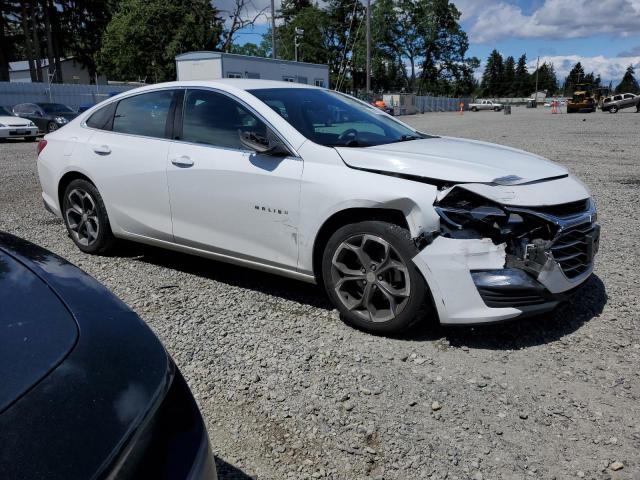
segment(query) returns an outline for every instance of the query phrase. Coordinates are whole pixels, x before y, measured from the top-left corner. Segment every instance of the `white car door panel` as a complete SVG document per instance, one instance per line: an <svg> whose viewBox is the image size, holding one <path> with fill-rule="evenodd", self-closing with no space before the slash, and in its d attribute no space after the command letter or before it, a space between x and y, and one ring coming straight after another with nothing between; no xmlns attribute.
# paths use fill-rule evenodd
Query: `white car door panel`
<svg viewBox="0 0 640 480"><path fill-rule="evenodd" d="M98 129L94 131L82 154L82 161L91 163L90 168L99 182L98 188L109 207L109 214L115 233L119 231L169 241L173 240L166 171L166 164L170 140L154 137L164 135L164 123L168 114L172 92L167 90L137 96L121 101L117 108L112 131Z"/></svg>
<svg viewBox="0 0 640 480"><path fill-rule="evenodd" d="M240 149L238 129L247 128L260 130L265 125L236 101L218 92L189 90L186 94L182 138L170 145L167 168L174 236L176 243L209 251L291 268L295 268L298 254L297 227L299 219L299 200L303 161L296 157L281 157L255 153Z"/></svg>

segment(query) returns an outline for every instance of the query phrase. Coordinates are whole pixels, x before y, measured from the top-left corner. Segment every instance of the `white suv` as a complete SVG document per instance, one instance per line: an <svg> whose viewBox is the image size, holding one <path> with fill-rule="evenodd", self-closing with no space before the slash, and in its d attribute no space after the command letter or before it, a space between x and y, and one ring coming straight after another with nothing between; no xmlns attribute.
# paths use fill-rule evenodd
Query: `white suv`
<svg viewBox="0 0 640 480"><path fill-rule="evenodd" d="M222 80L158 84L126 92L94 107L40 142L38 168L46 208L63 218L72 239L84 253L106 254L119 237L323 284L332 301L349 324L376 332L393 332L407 327L433 308L442 324L488 323L551 310L590 275L598 242L595 207L586 188L563 167L532 154L502 146L421 133L374 107L342 94L312 86L259 80Z"/></svg>

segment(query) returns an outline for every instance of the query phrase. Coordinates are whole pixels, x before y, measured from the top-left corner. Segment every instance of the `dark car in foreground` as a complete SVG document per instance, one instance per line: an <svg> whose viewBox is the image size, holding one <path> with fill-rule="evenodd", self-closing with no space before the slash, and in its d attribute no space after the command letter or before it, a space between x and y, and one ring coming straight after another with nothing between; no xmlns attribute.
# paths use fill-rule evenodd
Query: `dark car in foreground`
<svg viewBox="0 0 640 480"><path fill-rule="evenodd" d="M64 104L42 102L43 103L25 103L14 105L13 110L14 115L31 120L36 124L41 132L49 133L54 131L65 125L76 117L79 114Z"/></svg>
<svg viewBox="0 0 640 480"><path fill-rule="evenodd" d="M0 479L162 479L216 479L216 474L205 426L195 401L181 374L155 335L137 315L94 279L56 255L16 237L0 232L0 390Z"/></svg>

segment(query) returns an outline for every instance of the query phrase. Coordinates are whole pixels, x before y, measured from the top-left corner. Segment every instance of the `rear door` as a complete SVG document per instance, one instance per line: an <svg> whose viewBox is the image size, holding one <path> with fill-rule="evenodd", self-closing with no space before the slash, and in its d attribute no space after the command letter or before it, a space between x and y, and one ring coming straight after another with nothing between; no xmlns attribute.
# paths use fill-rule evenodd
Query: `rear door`
<svg viewBox="0 0 640 480"><path fill-rule="evenodd" d="M87 127L95 129L84 151L77 149L83 163L90 163L89 169L105 201L109 216L114 226L127 233L167 241L173 241L166 171L166 164L169 145L167 120L170 112L175 106L176 91L172 89L163 89L127 97L100 109L87 120Z"/></svg>
<svg viewBox="0 0 640 480"><path fill-rule="evenodd" d="M623 104L625 108L628 107L635 105L635 95L629 94L624 94L623 97Z"/></svg>
<svg viewBox="0 0 640 480"><path fill-rule="evenodd" d="M175 242L222 255L258 261L276 266L296 268L298 247L297 228L299 216L299 196L303 163L300 158L291 156L270 156L251 151L240 142L240 131L266 138L267 126L264 120L243 103L225 93L209 89L190 89L185 92L181 119L179 123L176 141L171 144L167 169Z"/></svg>

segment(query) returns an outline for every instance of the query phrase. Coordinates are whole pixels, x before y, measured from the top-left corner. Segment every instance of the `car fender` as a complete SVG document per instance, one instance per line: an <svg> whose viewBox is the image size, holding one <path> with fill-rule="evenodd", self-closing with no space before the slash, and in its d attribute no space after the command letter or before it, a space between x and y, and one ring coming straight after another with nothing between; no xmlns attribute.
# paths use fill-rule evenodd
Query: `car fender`
<svg viewBox="0 0 640 480"><path fill-rule="evenodd" d="M417 238L421 233L439 231L439 218L433 206L438 189L433 185L405 179L389 175L350 168L344 164L334 149L305 144L303 155L305 162L301 188L300 210L306 212L300 219L299 232L299 267L300 271L313 272L313 252L316 238L322 227L331 217L340 212L356 208L387 209L401 211L405 218L412 237ZM314 162L312 157L321 152L323 157L323 162ZM327 163L327 154L331 155L331 151L335 162ZM326 151L320 152L317 147Z"/></svg>

